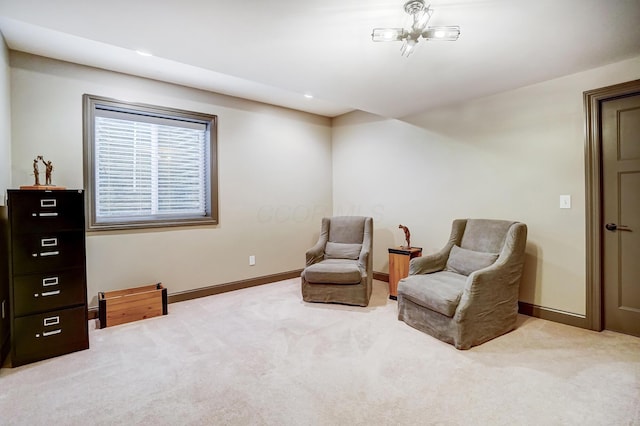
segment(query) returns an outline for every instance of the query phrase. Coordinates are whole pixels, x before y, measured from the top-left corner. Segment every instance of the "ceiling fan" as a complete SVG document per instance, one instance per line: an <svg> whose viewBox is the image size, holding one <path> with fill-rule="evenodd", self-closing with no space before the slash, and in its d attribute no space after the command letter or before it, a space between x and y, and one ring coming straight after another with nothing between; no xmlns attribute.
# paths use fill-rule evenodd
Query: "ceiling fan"
<svg viewBox="0 0 640 426"><path fill-rule="evenodd" d="M421 37L426 40L449 41L456 41L460 34L460 30L459 26L438 26L428 27L426 26L433 12L430 6L426 6L423 0L408 0L404 5L405 12L411 16L411 25L409 29L401 28L374 28L372 35L373 42L392 41L402 41L401 54L408 57L413 51L416 45Z"/></svg>

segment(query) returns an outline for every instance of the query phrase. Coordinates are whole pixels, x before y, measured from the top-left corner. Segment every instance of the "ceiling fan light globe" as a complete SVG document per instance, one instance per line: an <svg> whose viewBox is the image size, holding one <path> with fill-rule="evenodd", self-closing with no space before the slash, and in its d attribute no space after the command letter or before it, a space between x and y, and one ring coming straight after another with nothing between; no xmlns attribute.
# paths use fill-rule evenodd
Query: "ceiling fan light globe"
<svg viewBox="0 0 640 426"><path fill-rule="evenodd" d="M430 19L432 15L432 10L429 8L425 8L427 9L421 11L414 15L414 25L415 29L419 31L423 31Z"/></svg>
<svg viewBox="0 0 640 426"><path fill-rule="evenodd" d="M414 50L417 43L417 40L411 38L407 38L404 42L401 48L401 54L408 57L413 51Z"/></svg>
<svg viewBox="0 0 640 426"><path fill-rule="evenodd" d="M372 36L372 40L376 42L397 41L403 40L404 36L405 30L401 28L377 28L373 30Z"/></svg>
<svg viewBox="0 0 640 426"><path fill-rule="evenodd" d="M422 37L428 40L443 41L455 41L459 38L460 34L460 30L458 26L446 26L444 27L429 27L422 33Z"/></svg>

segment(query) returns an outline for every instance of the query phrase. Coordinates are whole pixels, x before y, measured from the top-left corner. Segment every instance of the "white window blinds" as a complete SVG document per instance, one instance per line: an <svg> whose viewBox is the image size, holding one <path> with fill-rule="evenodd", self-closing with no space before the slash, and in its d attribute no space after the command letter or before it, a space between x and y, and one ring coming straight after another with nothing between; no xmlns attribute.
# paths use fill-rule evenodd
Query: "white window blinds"
<svg viewBox="0 0 640 426"><path fill-rule="evenodd" d="M133 112L104 109L99 107L95 109L94 138L94 181L95 215L98 222L130 220L151 220L172 217L203 217L207 215L208 128L207 123L140 114Z"/></svg>

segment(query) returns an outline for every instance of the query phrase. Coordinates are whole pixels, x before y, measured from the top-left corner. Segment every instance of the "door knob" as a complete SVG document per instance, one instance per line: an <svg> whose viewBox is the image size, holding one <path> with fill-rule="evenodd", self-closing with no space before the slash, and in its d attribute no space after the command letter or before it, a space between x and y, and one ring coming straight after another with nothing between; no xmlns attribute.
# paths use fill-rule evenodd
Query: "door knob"
<svg viewBox="0 0 640 426"><path fill-rule="evenodd" d="M615 230L622 231L626 231L630 232L633 230L625 225L618 225L614 223L607 223L605 226L606 229L610 231L617 231Z"/></svg>

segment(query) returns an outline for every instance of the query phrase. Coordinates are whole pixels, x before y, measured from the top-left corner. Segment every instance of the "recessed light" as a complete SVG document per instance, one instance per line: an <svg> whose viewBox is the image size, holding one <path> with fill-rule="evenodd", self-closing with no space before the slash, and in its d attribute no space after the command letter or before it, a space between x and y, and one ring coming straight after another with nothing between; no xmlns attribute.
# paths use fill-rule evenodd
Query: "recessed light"
<svg viewBox="0 0 640 426"><path fill-rule="evenodd" d="M304 97L308 99L312 99L314 97L313 95L309 93L305 93L304 96Z"/></svg>
<svg viewBox="0 0 640 426"><path fill-rule="evenodd" d="M136 53L141 56L148 57L154 56L149 52L141 50L136 50Z"/></svg>

